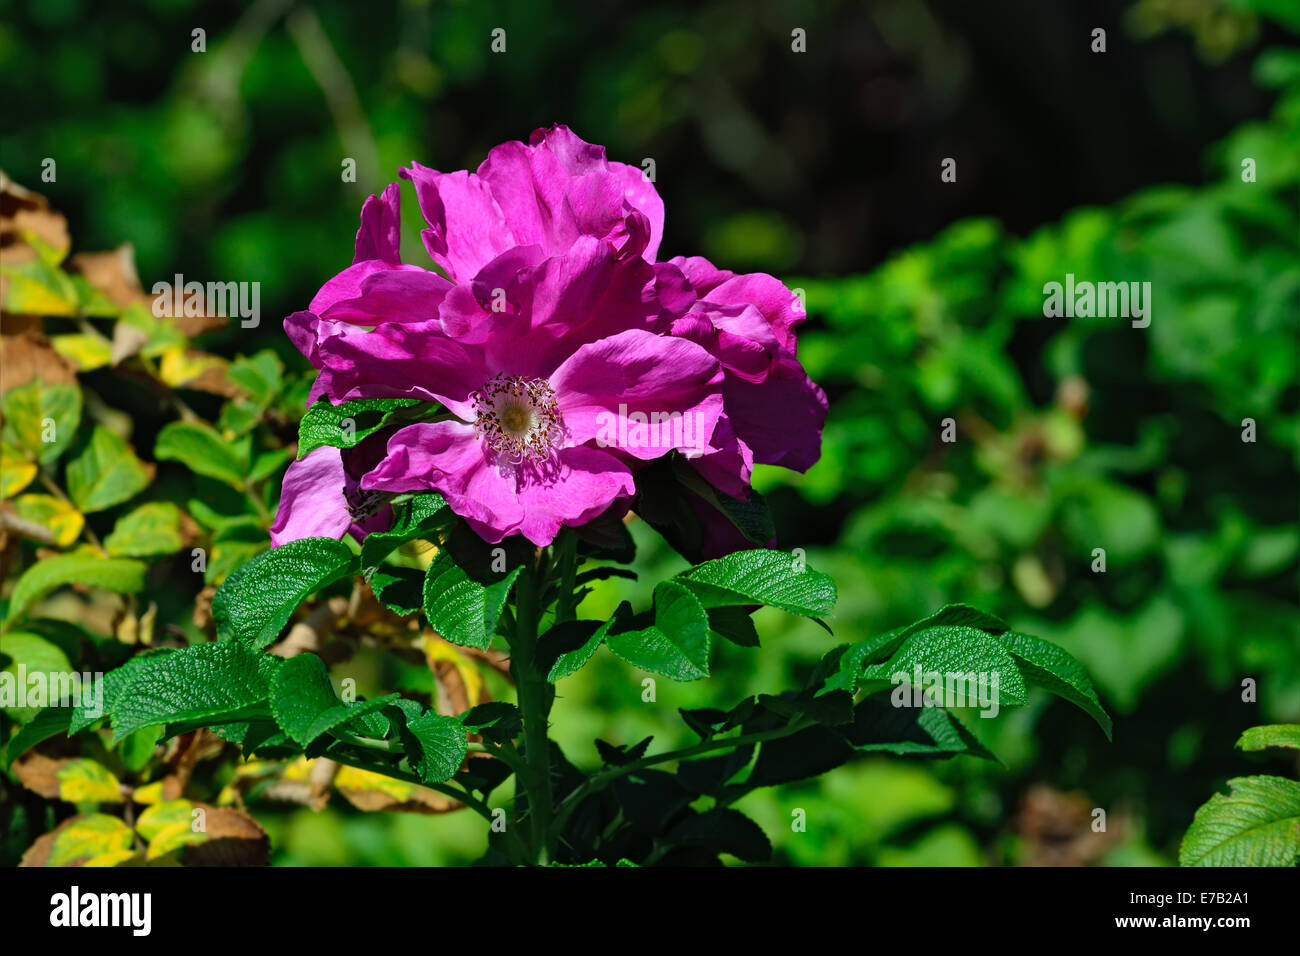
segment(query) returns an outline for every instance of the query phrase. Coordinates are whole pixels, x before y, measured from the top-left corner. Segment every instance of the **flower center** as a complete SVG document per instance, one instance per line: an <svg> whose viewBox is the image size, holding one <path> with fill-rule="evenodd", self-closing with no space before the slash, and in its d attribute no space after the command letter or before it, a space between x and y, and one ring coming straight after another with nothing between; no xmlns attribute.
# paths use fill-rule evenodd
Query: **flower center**
<svg viewBox="0 0 1300 956"><path fill-rule="evenodd" d="M513 462L540 461L548 455L562 431L561 422L554 391L546 381L499 373L472 394L476 415L474 424L476 435L491 449L504 455Z"/></svg>

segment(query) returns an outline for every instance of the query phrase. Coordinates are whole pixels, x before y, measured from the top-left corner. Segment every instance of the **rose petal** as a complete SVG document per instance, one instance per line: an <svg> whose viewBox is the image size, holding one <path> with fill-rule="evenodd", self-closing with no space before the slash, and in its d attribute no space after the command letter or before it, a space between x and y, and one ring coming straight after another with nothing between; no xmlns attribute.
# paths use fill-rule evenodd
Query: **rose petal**
<svg viewBox="0 0 1300 956"><path fill-rule="evenodd" d="M607 446L615 446L641 459L658 458L673 448L696 454L706 448L722 409L722 397L717 387L723 376L719 362L698 345L684 339L632 330L580 347L550 378L569 441L578 445L593 439Z"/></svg>

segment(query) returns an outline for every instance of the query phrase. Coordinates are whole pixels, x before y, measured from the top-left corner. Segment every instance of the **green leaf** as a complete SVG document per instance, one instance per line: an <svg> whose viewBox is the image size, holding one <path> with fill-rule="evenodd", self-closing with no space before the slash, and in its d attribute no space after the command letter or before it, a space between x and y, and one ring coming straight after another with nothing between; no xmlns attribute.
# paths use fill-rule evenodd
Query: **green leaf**
<svg viewBox="0 0 1300 956"><path fill-rule="evenodd" d="M944 625L923 630L906 637L895 654L886 661L867 666L863 671L860 685L873 684L872 690L878 690L887 685L912 684L920 672L923 686L928 687L935 678L946 688L950 682L962 699L960 706L979 707L978 692L993 694L992 680L997 679L996 700L1000 706L1020 706L1027 702L1025 682L1015 661L997 638L973 627Z"/></svg>
<svg viewBox="0 0 1300 956"><path fill-rule="evenodd" d="M404 616L410 616L419 613L422 606L424 573L414 568L383 566L374 573L370 581L371 587L377 599L395 613Z"/></svg>
<svg viewBox="0 0 1300 956"><path fill-rule="evenodd" d="M768 786L800 780L820 775L845 763L853 754L853 749L844 737L828 728L813 726L789 736L767 741L761 744L756 762L745 782L745 786Z"/></svg>
<svg viewBox="0 0 1300 956"><path fill-rule="evenodd" d="M264 349L251 356L238 356L226 370L226 377L237 384L259 405L265 406L271 403L283 386L283 364L276 354L268 349Z"/></svg>
<svg viewBox="0 0 1300 956"><path fill-rule="evenodd" d="M105 549L113 556L141 557L170 554L180 550L183 545L180 529L181 512L177 506L169 502L151 502L140 506L118 519L112 531L104 540Z"/></svg>
<svg viewBox="0 0 1300 956"><path fill-rule="evenodd" d="M783 609L793 614L810 617L825 615L833 609L836 599L835 586L828 576L806 567L803 561L784 552L759 549L737 552L696 566L678 575L676 580L689 587L707 608L737 605L763 604Z"/></svg>
<svg viewBox="0 0 1300 956"><path fill-rule="evenodd" d="M453 522L455 518L442 496L435 493L415 495L399 509L393 526L388 532L377 532L367 535L362 545L361 564L368 571L376 567L394 550L406 542L417 539L435 537L440 530Z"/></svg>
<svg viewBox="0 0 1300 956"><path fill-rule="evenodd" d="M24 680L36 674L44 680L41 686L54 690L49 681L72 672L72 666L65 651L56 644L37 634L26 632L11 632L0 635L0 657L8 659L8 663L0 673L0 680L14 691L16 696L19 692L19 667L23 669ZM4 712L19 722L34 721L42 708L61 702L47 699L32 701L31 697L21 698L15 696L15 700L26 699L26 706L4 706Z"/></svg>
<svg viewBox="0 0 1300 956"><path fill-rule="evenodd" d="M221 640L233 640L260 648L274 641L298 605L310 594L332 582L356 572L356 559L348 546L332 538L314 537L292 541L259 555L228 576L214 596L212 614Z"/></svg>
<svg viewBox="0 0 1300 956"><path fill-rule="evenodd" d="M751 616L744 607L736 606L709 608L708 613L710 628L713 633L741 647L759 647L759 638Z"/></svg>
<svg viewBox="0 0 1300 956"><path fill-rule="evenodd" d="M558 624L549 629L540 639L537 654L539 667L548 670L547 680L552 683L576 672L587 663L604 640L611 627L621 623L632 616L631 604L622 601L609 620L602 622L587 620L573 620Z"/></svg>
<svg viewBox="0 0 1300 956"><path fill-rule="evenodd" d="M467 732L479 734L485 738L500 743L512 740L522 732L522 719L517 706L508 703L492 701L477 705L464 713L460 719Z"/></svg>
<svg viewBox="0 0 1300 956"><path fill-rule="evenodd" d="M456 564L447 551L441 550L426 572L423 595L424 611L430 623L440 636L454 644L487 650L496 631L504 604L514 580L521 568L516 566L494 583L484 584L470 577Z"/></svg>
<svg viewBox="0 0 1300 956"><path fill-rule="evenodd" d="M105 509L129 499L142 490L150 480L150 472L124 440L101 426L96 426L86 449L68 463L66 476L69 495L82 512L88 513Z"/></svg>
<svg viewBox="0 0 1300 956"><path fill-rule="evenodd" d="M95 701L84 701L72 710L68 733L74 734L96 722L102 717L111 713L115 702L120 693L138 673L150 666L156 659L174 652L172 648L154 648L127 659L123 665L107 673L102 682L102 699Z"/></svg>
<svg viewBox="0 0 1300 956"><path fill-rule="evenodd" d="M0 402L5 418L3 436L9 442L28 451L42 464L48 464L56 460L69 446L81 421L82 395L77 385L64 383L48 385L38 379L5 392Z"/></svg>
<svg viewBox="0 0 1300 956"><path fill-rule="evenodd" d="M307 411L299 424L298 459L321 446L332 446L345 449L353 447L363 439L391 422L399 411L426 403L410 399L361 399L334 405L322 396Z"/></svg>
<svg viewBox="0 0 1300 956"><path fill-rule="evenodd" d="M878 698L868 698L856 704L852 725L839 731L858 752L883 752L901 756L947 756L967 754L991 760L996 759L961 722L958 718L939 707L895 707Z"/></svg>
<svg viewBox="0 0 1300 956"><path fill-rule="evenodd" d="M725 852L751 863L764 862L771 857L772 847L765 833L754 821L738 811L728 808L716 808L688 817L669 831L666 838L674 844L702 848L714 853Z"/></svg>
<svg viewBox="0 0 1300 956"><path fill-rule="evenodd" d="M1033 636L1012 632L997 635L1004 647L1016 658L1023 676L1029 683L1038 685L1081 708L1097 722L1110 740L1112 732L1112 720L1101 705L1094 687L1084 667L1074 657L1057 645Z"/></svg>
<svg viewBox="0 0 1300 956"><path fill-rule="evenodd" d="M228 442L210 425L200 422L176 421L166 425L160 430L153 453L157 459L179 461L195 473L215 479L241 490L249 470L250 442L247 436L234 442Z"/></svg>
<svg viewBox="0 0 1300 956"><path fill-rule="evenodd" d="M49 706L40 710L29 722L25 723L1 750L0 767L6 767L24 753L43 741L60 734L67 734L71 712L70 708L59 706Z"/></svg>
<svg viewBox="0 0 1300 956"><path fill-rule="evenodd" d="M224 642L197 645L151 659L147 665L140 668L116 697L112 710L113 741L117 741L134 731L147 726L205 720L221 723L263 713L270 694L270 678L280 659L261 653L241 643Z"/></svg>
<svg viewBox="0 0 1300 956"><path fill-rule="evenodd" d="M1229 779L1230 795L1216 794L1198 809L1181 845L1179 861L1182 866L1295 866L1300 859L1300 782L1272 776L1253 776Z"/></svg>
<svg viewBox="0 0 1300 956"><path fill-rule="evenodd" d="M612 652L634 666L681 681L693 680L708 676L710 641L709 618L704 606L694 593L675 578L656 585L654 596L654 624L643 629L616 631L611 628L606 637L606 642Z"/></svg>
<svg viewBox="0 0 1300 956"><path fill-rule="evenodd" d="M68 554L48 558L32 565L18 581L10 598L9 619L15 620L23 616L35 603L60 586L76 583L120 593L136 593L143 588L146 566L138 561L121 558L102 558L85 554Z"/></svg>
<svg viewBox="0 0 1300 956"><path fill-rule="evenodd" d="M394 694L364 702L344 703L335 694L323 661L314 654L304 653L292 657L279 667L272 681L270 701L271 711L280 727L296 742L305 747L321 736L353 720L382 709L398 699L398 695Z"/></svg>
<svg viewBox="0 0 1300 956"><path fill-rule="evenodd" d="M1236 746L1247 751L1257 751L1272 747L1300 749L1300 725L1288 724L1254 726L1243 732Z"/></svg>
<svg viewBox="0 0 1300 956"><path fill-rule="evenodd" d="M459 718L428 713L420 717L407 721L402 736L410 763L422 780L427 783L437 783L452 778L460 768L467 754L467 741L466 730Z"/></svg>

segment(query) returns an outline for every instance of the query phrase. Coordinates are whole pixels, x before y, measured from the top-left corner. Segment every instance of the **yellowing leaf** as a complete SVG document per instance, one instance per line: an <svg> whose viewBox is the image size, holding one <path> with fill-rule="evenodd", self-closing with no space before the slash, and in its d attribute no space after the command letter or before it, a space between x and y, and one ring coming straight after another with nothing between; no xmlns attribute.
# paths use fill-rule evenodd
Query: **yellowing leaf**
<svg viewBox="0 0 1300 956"><path fill-rule="evenodd" d="M160 362L159 373L162 380L171 387L179 387L191 382L210 370L217 369L224 369L227 363L218 357L201 353L187 352L183 346L173 346L163 351Z"/></svg>
<svg viewBox="0 0 1300 956"><path fill-rule="evenodd" d="M163 802L163 781L160 780L135 789L132 796L133 802L143 805L150 806Z"/></svg>
<svg viewBox="0 0 1300 956"><path fill-rule="evenodd" d="M133 851L134 834L121 819L109 815L96 813L72 818L54 836L46 866L84 865L89 866L112 866L130 859L135 855Z"/></svg>
<svg viewBox="0 0 1300 956"><path fill-rule="evenodd" d="M440 711L458 714L482 702L484 687L483 677L474 663L449 642L436 636L426 635L423 640L428 666L434 674L440 690L447 697L448 709Z"/></svg>
<svg viewBox="0 0 1300 956"><path fill-rule="evenodd" d="M67 275L40 257L12 265L0 265L0 274L4 275L6 288L3 305L5 311L14 314L72 317L76 315L79 301L75 288Z"/></svg>
<svg viewBox="0 0 1300 956"><path fill-rule="evenodd" d="M14 500L14 507L19 517L40 525L50 531L54 539L54 543L60 547L68 547L78 539L85 522L84 515L69 503L49 495L41 494L25 494Z"/></svg>
<svg viewBox="0 0 1300 956"><path fill-rule="evenodd" d="M118 780L108 769L91 759L78 759L70 762L59 769L57 773L60 799L75 803L119 803L123 801Z"/></svg>
<svg viewBox="0 0 1300 956"><path fill-rule="evenodd" d="M147 808L138 819L136 829L149 843L147 858L151 860L156 859L182 847L202 843L209 839L209 834L206 830L206 811L196 812L195 804L188 800L178 799L158 803Z"/></svg>
<svg viewBox="0 0 1300 956"><path fill-rule="evenodd" d="M206 832L195 832L189 820L174 823L164 828L150 841L147 853L147 859L154 860L185 846L202 843L210 838Z"/></svg>
<svg viewBox="0 0 1300 956"><path fill-rule="evenodd" d="M464 808L460 802L424 787L349 766L342 766L334 780L335 789L357 808L365 812L388 811L433 814L448 812Z"/></svg>
<svg viewBox="0 0 1300 956"><path fill-rule="evenodd" d="M7 441L0 441L0 498L11 498L29 484L37 475L37 466L27 458L19 448Z"/></svg>
<svg viewBox="0 0 1300 956"><path fill-rule="evenodd" d="M29 452L40 462L49 463L55 460L71 442L81 420L82 394L76 385L65 383L47 384L41 380L34 380L24 385L7 389L3 395L4 439Z"/></svg>
<svg viewBox="0 0 1300 956"><path fill-rule="evenodd" d="M53 336L50 340L57 353L71 362L80 371L88 371L108 365L111 360L111 344L100 336L76 333Z"/></svg>

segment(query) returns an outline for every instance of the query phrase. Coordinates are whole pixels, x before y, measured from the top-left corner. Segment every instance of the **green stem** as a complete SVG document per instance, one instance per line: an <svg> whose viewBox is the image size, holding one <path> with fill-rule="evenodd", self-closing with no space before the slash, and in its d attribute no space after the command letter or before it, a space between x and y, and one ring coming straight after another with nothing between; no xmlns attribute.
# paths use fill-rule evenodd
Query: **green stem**
<svg viewBox="0 0 1300 956"><path fill-rule="evenodd" d="M524 752L525 772L517 781L523 790L531 832L530 861L543 865L550 861L550 839L553 802L549 763L548 720L552 698L551 687L537 665L538 585L536 568L529 566L517 577L515 628L511 649L511 666L517 690L518 704L524 724Z"/></svg>
<svg viewBox="0 0 1300 956"><path fill-rule="evenodd" d="M558 553L557 566L559 576L555 618L556 624L575 619L575 581L577 566L576 548L577 540L576 535L570 528L563 528L558 539Z"/></svg>

